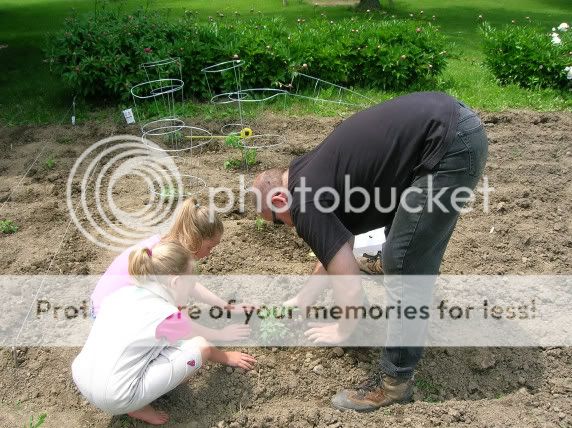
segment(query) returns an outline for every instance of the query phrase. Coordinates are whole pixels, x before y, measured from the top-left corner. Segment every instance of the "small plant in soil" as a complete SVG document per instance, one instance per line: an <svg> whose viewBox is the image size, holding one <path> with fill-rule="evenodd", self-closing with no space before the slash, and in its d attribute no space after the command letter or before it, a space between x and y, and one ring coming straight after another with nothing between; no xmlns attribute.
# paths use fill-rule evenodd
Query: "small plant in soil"
<svg viewBox="0 0 572 428"><path fill-rule="evenodd" d="M168 145L171 147L175 147L182 141L183 137L183 133L180 131L176 131L168 134Z"/></svg>
<svg viewBox="0 0 572 428"><path fill-rule="evenodd" d="M264 230L266 226L266 224L265 220L259 217L255 220L255 227L258 232L259 230L259 232Z"/></svg>
<svg viewBox="0 0 572 428"><path fill-rule="evenodd" d="M246 128L240 133L233 133L227 136L225 140L225 145L232 148L240 149L242 152L242 159L229 159L224 162L224 169L238 169L242 167L249 167L255 165L256 163L257 150L253 148L251 149L244 147L241 142L242 139L252 135L252 131L248 128ZM245 130L249 130L246 133Z"/></svg>
<svg viewBox="0 0 572 428"><path fill-rule="evenodd" d="M256 164L257 149L245 149L243 152L244 162L245 162L247 166L252 166Z"/></svg>
<svg viewBox="0 0 572 428"><path fill-rule="evenodd" d="M160 196L161 200L166 201L173 199L178 199L180 195L179 194L178 189L172 186L166 186L162 188L160 192Z"/></svg>
<svg viewBox="0 0 572 428"><path fill-rule="evenodd" d="M283 319L291 318L291 314L296 310L295 308L283 307L282 308L262 309L257 316L261 319L260 326L260 333L259 337L262 343L275 343L278 341L284 340L291 335L291 331L282 320Z"/></svg>
<svg viewBox="0 0 572 428"><path fill-rule="evenodd" d="M0 220L0 232L4 234L12 234L18 231L18 227L13 221L4 219L6 220Z"/></svg>
<svg viewBox="0 0 572 428"><path fill-rule="evenodd" d="M242 161L238 159L229 159L224 162L224 168L228 170L229 169L239 169L242 165Z"/></svg>
<svg viewBox="0 0 572 428"><path fill-rule="evenodd" d="M51 170L56 167L56 161L52 154L44 161L44 165L46 169Z"/></svg>
<svg viewBox="0 0 572 428"><path fill-rule="evenodd" d="M45 422L45 420L47 416L47 414L43 413L38 416L37 420L34 420L34 416L30 416L29 424L25 424L23 428L38 428L42 426Z"/></svg>

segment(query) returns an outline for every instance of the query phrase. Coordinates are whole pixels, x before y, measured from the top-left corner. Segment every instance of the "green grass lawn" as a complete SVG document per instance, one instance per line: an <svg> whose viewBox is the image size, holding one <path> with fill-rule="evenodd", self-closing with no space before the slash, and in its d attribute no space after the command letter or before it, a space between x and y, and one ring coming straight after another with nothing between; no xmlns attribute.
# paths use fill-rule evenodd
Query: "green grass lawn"
<svg viewBox="0 0 572 428"><path fill-rule="evenodd" d="M483 65L478 28L480 14L493 25L505 25L513 19L522 23L526 17L549 30L561 22L572 22L572 0L428 0L422 1L396 0L394 10L389 12L400 17L408 17L410 12L417 16L422 9L426 18L436 14L438 24L454 45L452 51L456 55L434 89L444 90L463 99L474 107L490 110L499 110L507 108L528 108L542 110L572 110L572 95L550 90L526 90L514 86L502 87L496 84L492 75ZM65 17L74 9L83 14L91 13L101 2L82 0L0 0L0 44L9 46L0 50L0 123L9 124L60 122L71 105L72 95L63 88L57 76L50 74L47 64L43 62L42 48L47 32L61 30ZM187 9L196 10L204 19L220 11L229 16L238 10L241 14L260 13L268 16L280 15L293 22L299 17L310 17L324 12L332 19L351 16L356 13L351 6L314 6L312 1L289 0L288 5L283 7L281 0L234 1L212 0L207 2L198 0L126 1L116 0L109 3L109 7L119 7L127 11L140 7L168 9L175 18ZM396 94L376 92L368 94L371 98L382 100ZM80 115L91 109L80 105Z"/></svg>

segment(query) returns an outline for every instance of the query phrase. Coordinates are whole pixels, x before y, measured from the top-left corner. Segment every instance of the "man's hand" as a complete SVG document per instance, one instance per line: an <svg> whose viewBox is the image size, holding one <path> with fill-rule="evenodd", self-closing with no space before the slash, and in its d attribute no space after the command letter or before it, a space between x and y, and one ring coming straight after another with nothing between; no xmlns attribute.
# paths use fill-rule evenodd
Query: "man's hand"
<svg viewBox="0 0 572 428"><path fill-rule="evenodd" d="M223 341L238 341L246 339L250 337L251 331L250 326L243 324L232 324L220 330L217 339Z"/></svg>
<svg viewBox="0 0 572 428"><path fill-rule="evenodd" d="M318 344L333 345L342 343L345 340L351 335L351 331L345 331L341 328L339 323L309 323L310 328L303 334L312 342Z"/></svg>
<svg viewBox="0 0 572 428"><path fill-rule="evenodd" d="M233 351L223 353L225 354L225 359L224 364L228 365L228 366L241 368L247 370L252 370L256 362L255 358L247 354Z"/></svg>

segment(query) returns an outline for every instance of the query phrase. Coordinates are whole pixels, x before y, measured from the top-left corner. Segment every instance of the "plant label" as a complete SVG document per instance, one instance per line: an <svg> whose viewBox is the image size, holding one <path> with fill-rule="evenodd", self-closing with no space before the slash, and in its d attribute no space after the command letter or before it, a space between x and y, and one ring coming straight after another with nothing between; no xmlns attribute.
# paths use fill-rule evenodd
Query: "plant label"
<svg viewBox="0 0 572 428"><path fill-rule="evenodd" d="M129 109L123 110L123 114L127 123L127 124L131 124L135 123L135 120L132 109L130 107Z"/></svg>

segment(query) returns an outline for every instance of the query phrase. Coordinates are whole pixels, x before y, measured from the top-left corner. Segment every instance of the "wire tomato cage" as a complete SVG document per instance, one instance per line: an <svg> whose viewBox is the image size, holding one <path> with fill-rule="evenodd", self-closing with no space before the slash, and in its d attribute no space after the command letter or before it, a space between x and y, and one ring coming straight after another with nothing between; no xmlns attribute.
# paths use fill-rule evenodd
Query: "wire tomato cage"
<svg viewBox="0 0 572 428"><path fill-rule="evenodd" d="M135 114L140 125L142 141L150 152L158 151L172 158L183 168L183 172L175 171L185 183L184 189L179 188L167 190L158 183L152 184L151 195L158 196L172 194L178 198L194 195L206 188L206 181L197 175L201 165L196 156L202 153L204 147L213 140L211 134L208 130L187 123L181 116L182 107L184 102L184 82L182 78L182 69L181 60L175 57L144 63L140 67L144 72L147 80L132 87L130 91L133 100ZM150 140L155 144L145 144Z"/></svg>
<svg viewBox="0 0 572 428"><path fill-rule="evenodd" d="M230 61L225 61L208 66L202 69L210 96L210 103L217 105L236 106L236 120L225 124L220 128L221 136L216 136L225 138L225 145L241 150L242 159L239 165L248 170L254 163L257 151L272 148L286 143L286 137L264 132L247 123L245 117L245 109L255 109L258 115L267 103L282 102L285 109L288 92L282 89L264 87L260 88L242 88L241 71L245 64L243 60L235 59ZM231 166L238 167L236 160L225 161L225 168Z"/></svg>
<svg viewBox="0 0 572 428"><path fill-rule="evenodd" d="M376 102L374 100L355 91L346 87L300 72L293 72L291 80L289 84L282 86L289 89L288 95L296 97L315 101L364 108Z"/></svg>

